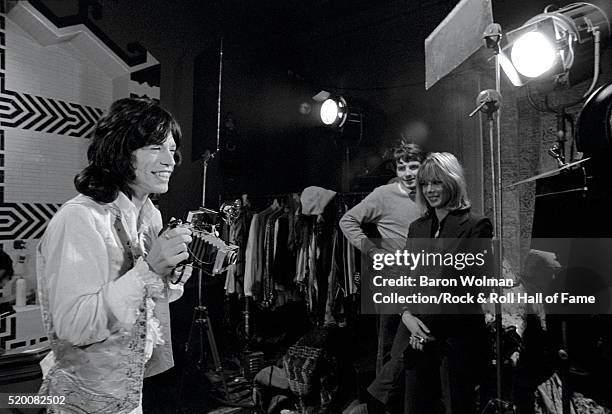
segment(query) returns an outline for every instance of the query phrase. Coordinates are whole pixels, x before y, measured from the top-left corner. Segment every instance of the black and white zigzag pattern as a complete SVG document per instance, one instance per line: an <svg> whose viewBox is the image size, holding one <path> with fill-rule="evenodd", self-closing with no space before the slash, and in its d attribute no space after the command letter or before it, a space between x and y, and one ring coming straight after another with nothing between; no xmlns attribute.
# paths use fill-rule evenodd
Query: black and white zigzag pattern
<svg viewBox="0 0 612 414"><path fill-rule="evenodd" d="M2 126L77 137L89 137L97 121L103 112L101 109L34 95L7 90L4 85L4 76L0 76L0 121Z"/></svg>
<svg viewBox="0 0 612 414"><path fill-rule="evenodd" d="M0 90L4 89L5 54L5 31L6 15L5 17L6 9L6 0L0 0L0 36L3 41L0 44L0 75L2 84ZM2 160L0 164L1 183L4 184L4 174L5 156L4 152L5 148L4 137L4 130L2 127L0 121L0 148ZM0 186L0 203L4 203L4 187ZM0 221L2 218L0 215Z"/></svg>
<svg viewBox="0 0 612 414"><path fill-rule="evenodd" d="M0 206L0 240L33 239L37 239L41 237L45 229L48 222L59 208L61 204L22 203L21 203L2 203Z"/></svg>

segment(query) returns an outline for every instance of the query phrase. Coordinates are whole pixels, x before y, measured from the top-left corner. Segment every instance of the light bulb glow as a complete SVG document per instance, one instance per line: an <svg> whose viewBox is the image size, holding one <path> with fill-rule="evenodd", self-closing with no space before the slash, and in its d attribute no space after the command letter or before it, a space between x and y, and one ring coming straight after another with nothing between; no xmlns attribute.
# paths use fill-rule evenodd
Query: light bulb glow
<svg viewBox="0 0 612 414"><path fill-rule="evenodd" d="M511 61L518 72L527 77L534 78L540 76L552 68L557 57L557 51L552 42L539 32L533 31L523 35L516 40L512 48L511 55Z"/></svg>
<svg viewBox="0 0 612 414"><path fill-rule="evenodd" d="M335 100L331 99L326 99L323 103L320 110L320 114L322 122L327 125L331 125L337 120L339 111L339 104Z"/></svg>

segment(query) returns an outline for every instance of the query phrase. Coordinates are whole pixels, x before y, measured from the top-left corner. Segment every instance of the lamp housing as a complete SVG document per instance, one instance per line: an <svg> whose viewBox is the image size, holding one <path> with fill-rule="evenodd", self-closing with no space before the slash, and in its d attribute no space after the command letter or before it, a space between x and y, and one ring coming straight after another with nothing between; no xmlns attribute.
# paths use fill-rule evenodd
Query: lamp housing
<svg viewBox="0 0 612 414"><path fill-rule="evenodd" d="M343 97L329 97L322 102L319 113L321 121L326 125L341 128L345 123L348 117L348 107L346 101Z"/></svg>
<svg viewBox="0 0 612 414"><path fill-rule="evenodd" d="M554 11L546 10L525 22L522 26L506 34L506 44L500 52L500 65L514 86L521 86L534 81L551 81L555 84L563 84L572 85L585 79L591 71L588 63L594 60L594 42L609 38L611 32L610 21L602 9L590 3L581 2L572 4Z"/></svg>

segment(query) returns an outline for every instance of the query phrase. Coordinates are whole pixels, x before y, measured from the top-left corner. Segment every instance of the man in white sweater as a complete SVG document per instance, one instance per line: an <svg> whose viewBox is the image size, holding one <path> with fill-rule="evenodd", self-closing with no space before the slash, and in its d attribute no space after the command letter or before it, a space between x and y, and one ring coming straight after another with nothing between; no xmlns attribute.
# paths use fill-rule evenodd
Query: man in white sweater
<svg viewBox="0 0 612 414"><path fill-rule="evenodd" d="M382 239L391 239L400 241L402 249L405 244L407 234L410 223L420 216L420 212L414 200L416 192L416 174L425 154L417 144L408 144L397 149L394 154L397 177L391 183L378 187L358 204L348 211L340 220L340 227L351 244L361 250L363 241L368 238L363 229L363 224L375 224Z"/></svg>
<svg viewBox="0 0 612 414"><path fill-rule="evenodd" d="M379 232L382 239L386 239L386 248L404 248L409 225L420 216L420 211L414 200L416 193L416 174L421 163L425 159L425 154L417 144L407 144L396 150L394 154L397 177L391 183L378 187L358 204L348 211L340 220L340 227L351 244L361 250L367 237L363 229L363 224L374 224ZM400 320L399 315L380 315L378 329L377 374L388 359L391 345ZM392 378L378 379L367 389L376 401L383 405L387 406L390 400L398 398L399 386L396 382L395 378L400 376L404 369L403 365L396 367L397 374ZM379 247L368 248L367 254L371 256ZM373 406L370 401L369 407Z"/></svg>

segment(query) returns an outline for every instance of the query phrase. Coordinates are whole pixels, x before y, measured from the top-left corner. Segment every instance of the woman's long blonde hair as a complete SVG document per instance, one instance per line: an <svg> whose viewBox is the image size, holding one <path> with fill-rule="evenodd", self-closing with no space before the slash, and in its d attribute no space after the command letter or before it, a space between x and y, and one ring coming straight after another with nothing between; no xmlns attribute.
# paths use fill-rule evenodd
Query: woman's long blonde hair
<svg viewBox="0 0 612 414"><path fill-rule="evenodd" d="M423 194L423 184L432 181L441 181L444 189L450 196L445 206L451 210L463 209L471 206L467 193L467 187L462 166L453 154L445 152L430 153L420 167L417 173L416 200L421 208L423 216L432 210Z"/></svg>

